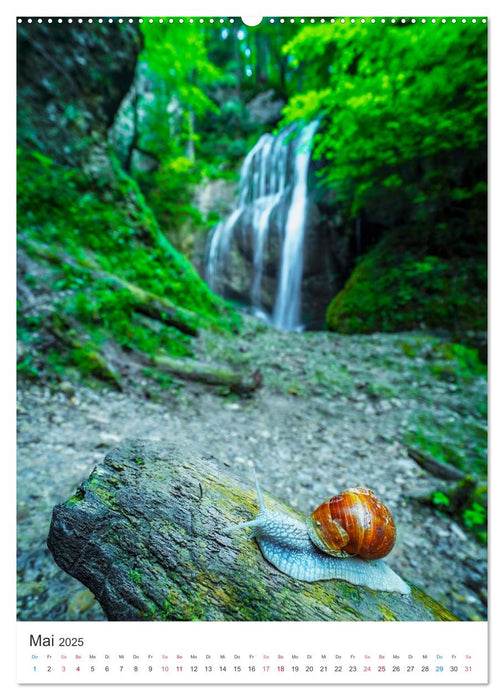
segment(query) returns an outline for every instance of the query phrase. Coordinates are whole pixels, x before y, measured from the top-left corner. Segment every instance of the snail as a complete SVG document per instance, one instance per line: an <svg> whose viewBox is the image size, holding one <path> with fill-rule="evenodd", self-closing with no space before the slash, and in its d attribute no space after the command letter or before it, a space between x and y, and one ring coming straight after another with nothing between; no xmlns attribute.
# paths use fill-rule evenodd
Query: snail
<svg viewBox="0 0 504 700"><path fill-rule="evenodd" d="M259 508L258 516L252 520L229 527L228 531L250 527L254 528L253 534L265 558L279 570L295 579L311 582L328 579L338 579L379 591L388 591L409 594L411 588L381 559L390 552L395 542L396 530L393 519L387 507L368 489L360 487L351 488L321 504L304 522L284 513L278 512L266 507L258 481L257 476L254 472Z"/></svg>

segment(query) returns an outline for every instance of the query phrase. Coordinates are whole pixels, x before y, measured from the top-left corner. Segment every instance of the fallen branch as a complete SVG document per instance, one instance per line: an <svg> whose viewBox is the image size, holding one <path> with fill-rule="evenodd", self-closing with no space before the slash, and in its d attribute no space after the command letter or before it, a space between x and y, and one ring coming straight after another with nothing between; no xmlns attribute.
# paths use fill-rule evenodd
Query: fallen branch
<svg viewBox="0 0 504 700"><path fill-rule="evenodd" d="M408 446L407 451L409 456L423 468L439 478L451 481L461 481L466 475L464 472L451 465L443 463L428 455L412 447Z"/></svg>

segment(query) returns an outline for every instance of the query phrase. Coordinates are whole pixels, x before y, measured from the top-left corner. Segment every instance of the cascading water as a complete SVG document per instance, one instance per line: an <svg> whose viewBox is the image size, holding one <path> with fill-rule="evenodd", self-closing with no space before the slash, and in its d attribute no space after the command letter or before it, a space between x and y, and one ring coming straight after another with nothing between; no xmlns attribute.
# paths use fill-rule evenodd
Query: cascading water
<svg viewBox="0 0 504 700"><path fill-rule="evenodd" d="M307 198L307 181L311 150L311 145L318 123L313 121L301 131L299 150L297 154L294 172L294 180L291 205L288 211L282 253L282 262L280 270L280 279L273 317L273 321L275 326L289 330L297 329L300 321L301 287L303 264L303 246Z"/></svg>
<svg viewBox="0 0 504 700"><path fill-rule="evenodd" d="M226 280L232 275L233 261L233 246L249 259L246 276L241 270L240 285L249 287L242 294L249 300L253 313L280 329L295 330L300 327L301 287L303 268L303 246L308 196L307 183L313 138L319 121L312 121L296 135L297 125L290 125L275 136L264 134L245 158L240 175L238 205L228 218L216 225L210 234L206 259L206 279L213 290L226 296ZM275 291L269 303L265 303L265 269L273 266L271 255L267 255L267 247L275 251L276 257L274 263Z"/></svg>

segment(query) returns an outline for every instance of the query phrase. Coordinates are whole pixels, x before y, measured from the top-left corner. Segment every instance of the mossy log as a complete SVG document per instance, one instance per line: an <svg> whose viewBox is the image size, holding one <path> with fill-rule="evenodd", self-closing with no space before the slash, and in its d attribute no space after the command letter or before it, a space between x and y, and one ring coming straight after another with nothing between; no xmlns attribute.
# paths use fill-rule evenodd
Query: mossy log
<svg viewBox="0 0 504 700"><path fill-rule="evenodd" d="M154 365L160 369L181 378L199 382L210 385L225 387L238 394L249 394L261 385L262 379L260 372L255 372L250 375L245 375L229 368L211 365L189 358L174 358L163 355L158 355L153 358Z"/></svg>
<svg viewBox="0 0 504 700"><path fill-rule="evenodd" d="M281 573L264 559L254 539L247 537L246 531L226 532L228 526L251 518L257 511L257 499L254 489L241 483L211 456L199 456L170 444L131 441L123 444L107 455L68 501L54 508L48 543L57 564L92 590L110 620L419 620L456 620L451 613L413 585L411 595L377 592L335 580L308 583L295 580ZM299 514L266 493L266 503L298 517Z"/></svg>
<svg viewBox="0 0 504 700"><path fill-rule="evenodd" d="M84 367L94 376L103 381L108 382L114 385L122 392L123 387L120 375L113 365L100 350L98 346L92 341L82 328L81 328L69 317L62 317L55 314L47 320L47 324L49 331L65 345L73 349L74 352L78 353L80 365Z"/></svg>
<svg viewBox="0 0 504 700"><path fill-rule="evenodd" d="M117 288L127 290L134 300L135 307L138 312L162 322L166 325L176 328L183 333L194 337L198 335L198 326L202 323L202 319L195 312L178 306L164 298L147 291L130 282L119 277L113 273L102 269L89 257L81 262L61 249L43 244L20 236L19 240L30 253L48 261L60 267L64 265L80 273L87 273L96 279L102 279L110 281Z"/></svg>
<svg viewBox="0 0 504 700"><path fill-rule="evenodd" d="M81 263L64 251L20 237L22 244L26 246L29 252L60 266L66 265L82 274L86 272L97 278L102 278L119 287L127 290L133 296L135 309L143 318L140 322L156 332L158 324L170 325L191 336L198 335L197 323L203 322L194 312L175 306L165 299L157 296L133 284L99 268L90 258ZM159 355L153 358L137 351L136 356L146 366L153 365L162 371L183 379L226 388L238 394L248 394L260 387L262 382L262 377L259 371L246 375L228 367L212 365L190 358L174 358L164 355ZM81 353L81 360L96 377L114 383L119 389L123 388L119 372L115 370L112 364L89 337L85 330L72 318L54 314L47 322L48 330L66 345ZM127 360L123 358L122 364L127 364Z"/></svg>

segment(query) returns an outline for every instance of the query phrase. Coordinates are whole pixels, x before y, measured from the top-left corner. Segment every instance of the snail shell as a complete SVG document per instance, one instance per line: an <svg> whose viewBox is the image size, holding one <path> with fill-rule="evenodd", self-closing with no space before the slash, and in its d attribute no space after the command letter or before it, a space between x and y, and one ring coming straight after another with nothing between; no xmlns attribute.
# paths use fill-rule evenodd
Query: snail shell
<svg viewBox="0 0 504 700"><path fill-rule="evenodd" d="M314 582L319 580L338 579L379 591L389 591L410 594L410 587L381 559L364 558L341 547L329 554L312 541L310 534L314 529L318 530L318 516L314 518L319 508L304 521L266 507L257 479L255 475L257 493L259 502L259 514L252 520L229 527L227 531L250 527L254 527L253 534L265 558L279 570L295 579ZM390 550L393 544L386 536L387 546L378 551ZM367 489L349 489L348 492L367 492ZM340 522L338 530L344 530L344 526ZM393 539L395 539L395 526L393 526ZM349 538L344 547L349 543L351 536ZM326 503L321 506L327 509ZM363 536L362 541L368 541Z"/></svg>
<svg viewBox="0 0 504 700"><path fill-rule="evenodd" d="M373 492L366 488L357 487L346 490L322 503L307 519L308 534L318 548L332 556L357 555L364 559L379 559L385 557L393 548L396 536L396 527L390 511L376 496Z"/></svg>

